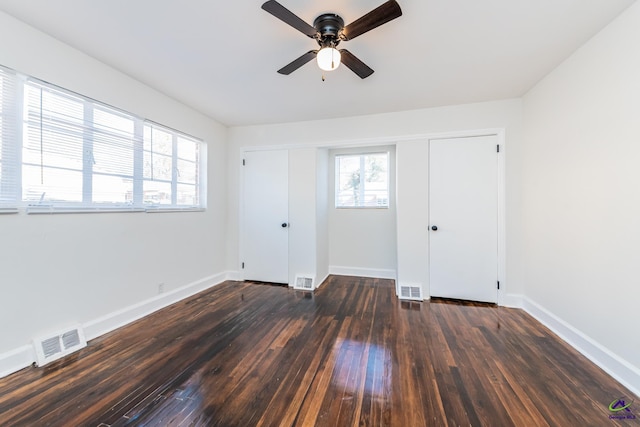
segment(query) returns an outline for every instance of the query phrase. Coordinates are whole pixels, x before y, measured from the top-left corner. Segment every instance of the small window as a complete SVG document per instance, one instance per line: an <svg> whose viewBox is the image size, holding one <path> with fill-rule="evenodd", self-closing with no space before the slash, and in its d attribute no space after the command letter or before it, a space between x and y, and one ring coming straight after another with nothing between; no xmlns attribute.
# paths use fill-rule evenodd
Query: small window
<svg viewBox="0 0 640 427"><path fill-rule="evenodd" d="M375 153L348 155L336 155L335 162L335 171L336 175L335 202L337 208L389 208L389 152Z"/></svg>

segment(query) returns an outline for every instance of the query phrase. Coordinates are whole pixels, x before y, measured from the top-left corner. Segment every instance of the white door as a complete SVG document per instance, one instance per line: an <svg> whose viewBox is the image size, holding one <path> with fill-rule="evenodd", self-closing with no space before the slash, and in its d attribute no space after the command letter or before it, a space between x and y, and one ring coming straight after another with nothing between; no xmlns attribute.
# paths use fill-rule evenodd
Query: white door
<svg viewBox="0 0 640 427"><path fill-rule="evenodd" d="M244 191L242 264L245 280L252 280L276 283L288 283L288 153L285 149L274 151L264 151L246 152L244 156Z"/></svg>
<svg viewBox="0 0 640 427"><path fill-rule="evenodd" d="M498 147L496 135L474 137L430 140L429 181L429 242L430 296L497 303L498 257Z"/></svg>

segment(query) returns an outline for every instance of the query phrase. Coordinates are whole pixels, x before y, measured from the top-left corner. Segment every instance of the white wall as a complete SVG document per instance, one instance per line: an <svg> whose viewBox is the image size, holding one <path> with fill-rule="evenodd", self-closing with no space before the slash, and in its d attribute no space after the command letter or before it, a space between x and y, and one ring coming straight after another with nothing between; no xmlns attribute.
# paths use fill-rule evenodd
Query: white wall
<svg viewBox="0 0 640 427"><path fill-rule="evenodd" d="M429 247L428 183L429 179L429 139L420 139L413 141L407 141L397 146L396 154L397 162L397 226L397 287L421 285L423 298L429 297Z"/></svg>
<svg viewBox="0 0 640 427"><path fill-rule="evenodd" d="M526 272L524 276L528 310L544 320L571 342L603 365L620 380L640 394L640 310L640 54L640 3L636 3L524 96L526 140L522 157L524 170L523 193Z"/></svg>
<svg viewBox="0 0 640 427"><path fill-rule="evenodd" d="M328 274L328 249L327 194L327 151L310 147L289 150L289 285L294 286L296 275L311 276L315 277L314 285L318 287Z"/></svg>
<svg viewBox="0 0 640 427"><path fill-rule="evenodd" d="M146 214L136 213L29 215L24 214L0 215L0 375L11 367L3 363L4 355L13 354L13 362L25 359L23 350L35 336L77 323L86 324L157 296L159 283L164 283L167 293L196 282L207 286L225 271L226 209L226 129L214 121L113 69L0 12L0 64L31 75L203 139L208 149L207 212ZM127 321L121 315L117 321Z"/></svg>
<svg viewBox="0 0 640 427"><path fill-rule="evenodd" d="M316 151L313 147L304 149L297 149L289 151L289 239L289 283L292 287L297 275L308 275L315 276L316 271L317 235L317 224L316 220L317 206L316 179Z"/></svg>
<svg viewBox="0 0 640 427"><path fill-rule="evenodd" d="M521 100L507 100L492 102L436 108L330 120L230 128L228 152L229 158L229 212L228 269L238 270L239 242L238 238L239 178L240 152L248 147L335 147L395 144L398 151L411 139L445 133L485 129L505 129L506 181L506 246L507 254L505 284L505 292L514 295L522 295L521 223L520 197L521 179L521 122ZM363 268L376 269L375 263L369 262ZM336 230L330 231L330 241L334 236Z"/></svg>
<svg viewBox="0 0 640 427"><path fill-rule="evenodd" d="M328 150L319 148L316 152L317 158L316 169L316 193L317 197L316 204L316 235L317 239L316 250L316 280L315 287L319 286L329 274L329 223L328 219L329 199L328 175L329 167L329 157Z"/></svg>

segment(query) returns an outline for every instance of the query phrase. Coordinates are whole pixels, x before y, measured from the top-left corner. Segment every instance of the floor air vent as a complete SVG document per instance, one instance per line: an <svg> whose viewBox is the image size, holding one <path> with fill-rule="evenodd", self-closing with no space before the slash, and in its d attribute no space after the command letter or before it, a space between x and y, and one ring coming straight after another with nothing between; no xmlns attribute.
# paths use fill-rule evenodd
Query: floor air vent
<svg viewBox="0 0 640 427"><path fill-rule="evenodd" d="M80 326L66 330L56 334L43 337L34 340L34 347L36 355L36 362L38 366L43 366L55 360L59 359L80 349L86 347L87 343L82 330Z"/></svg>
<svg viewBox="0 0 640 427"><path fill-rule="evenodd" d="M410 300L423 301L422 295L421 288L420 286L407 286L401 285L400 288L400 296L399 294L400 299Z"/></svg>
<svg viewBox="0 0 640 427"><path fill-rule="evenodd" d="M313 281L314 281L312 276L296 276L294 287L294 289L306 290L310 290L311 291L314 289L313 285Z"/></svg>

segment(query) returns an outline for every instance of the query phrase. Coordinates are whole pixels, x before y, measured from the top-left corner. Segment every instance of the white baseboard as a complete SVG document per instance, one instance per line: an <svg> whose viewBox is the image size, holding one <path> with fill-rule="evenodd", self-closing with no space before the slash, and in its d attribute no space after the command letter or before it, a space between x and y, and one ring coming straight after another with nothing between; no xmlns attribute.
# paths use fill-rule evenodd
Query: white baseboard
<svg viewBox="0 0 640 427"><path fill-rule="evenodd" d="M391 279L396 280L396 270L388 269L380 269L360 268L356 267L334 266L329 266L329 274L348 276L368 277L373 278Z"/></svg>
<svg viewBox="0 0 640 427"><path fill-rule="evenodd" d="M519 294L506 294L499 300L499 305L502 306L512 308L516 308L523 309L523 295Z"/></svg>
<svg viewBox="0 0 640 427"><path fill-rule="evenodd" d="M316 280L315 289L319 288L325 282L329 276L329 273L327 273L324 278L321 279L323 280Z"/></svg>
<svg viewBox="0 0 640 427"><path fill-rule="evenodd" d="M226 274L226 279L224 280L235 281L243 281L244 279L243 274L239 271L227 271Z"/></svg>
<svg viewBox="0 0 640 427"><path fill-rule="evenodd" d="M91 340L121 327L161 309L198 293L222 282L227 279L227 273L222 273L210 276L176 289L167 292L101 317L88 322L83 325L84 330L87 340Z"/></svg>
<svg viewBox="0 0 640 427"><path fill-rule="evenodd" d="M638 396L640 396L640 369L612 352L601 344L597 342L529 298L523 297L523 309L533 317L539 321L566 342L602 369L616 380Z"/></svg>
<svg viewBox="0 0 640 427"><path fill-rule="evenodd" d="M235 277L234 272L225 272L207 277L179 288L148 299L85 323L82 326L87 340L91 340L128 324L152 313L207 289L228 280L235 280L229 277ZM31 365L36 360L32 345L27 345L0 355L0 378L8 375Z"/></svg>
<svg viewBox="0 0 640 427"><path fill-rule="evenodd" d="M32 345L27 345L2 354L0 354L0 378L2 378L20 370L31 365L36 359L35 353Z"/></svg>

